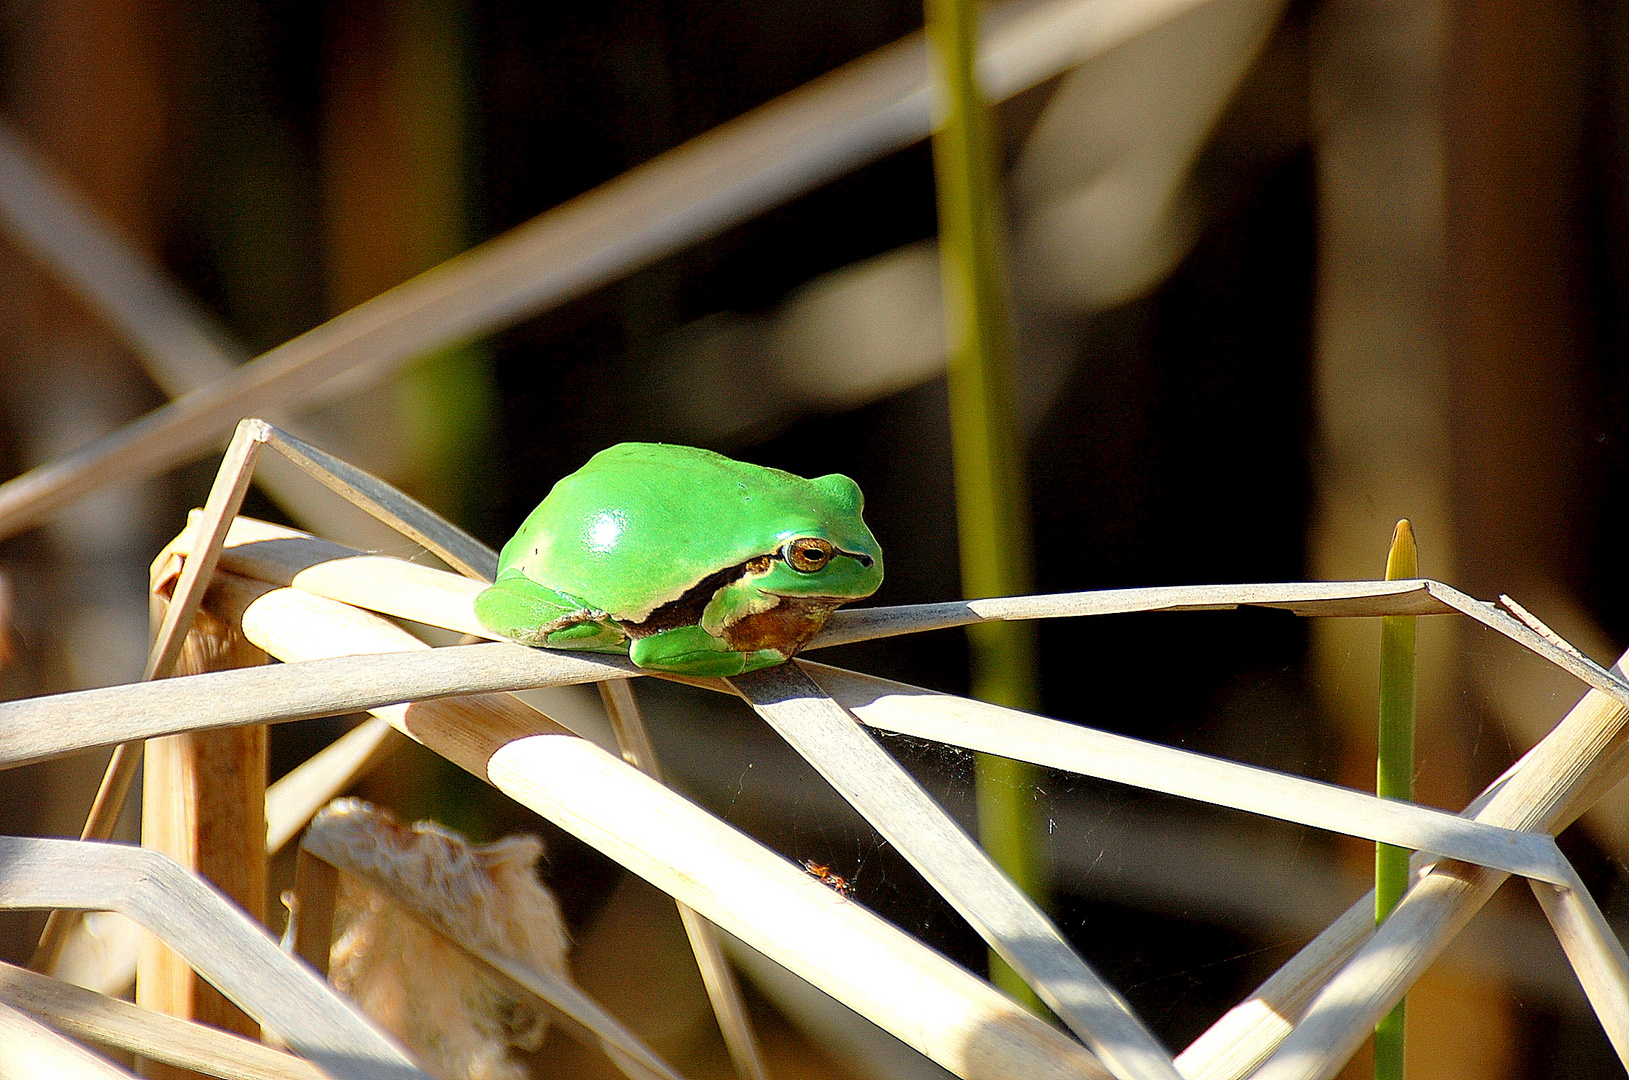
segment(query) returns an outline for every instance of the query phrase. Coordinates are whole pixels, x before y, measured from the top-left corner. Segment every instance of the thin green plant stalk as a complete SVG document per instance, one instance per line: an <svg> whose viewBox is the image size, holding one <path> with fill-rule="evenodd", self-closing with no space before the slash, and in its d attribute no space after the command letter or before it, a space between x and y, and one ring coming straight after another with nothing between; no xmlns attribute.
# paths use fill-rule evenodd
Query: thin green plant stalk
<svg viewBox="0 0 1629 1080"><path fill-rule="evenodd" d="M1381 618L1378 744L1376 794L1382 798L1412 800L1416 709L1416 618L1412 616L1385 616ZM1377 843L1375 868L1376 924L1384 921L1409 887L1409 849ZM1405 998L1376 1026L1374 1042L1374 1073L1376 1080L1403 1080L1405 1055ZM1418 578L1418 549L1410 522L1405 518L1397 523L1387 561L1386 580Z"/></svg>
<svg viewBox="0 0 1629 1080"><path fill-rule="evenodd" d="M469 140L474 90L470 69L472 16L467 3L412 0L397 9L395 118L414 163L414 187L408 192L410 241L420 269L430 267L468 248L474 240L473 203L469 190L472 162ZM468 528L477 528L476 518L496 503L470 479L482 473L480 447L490 444L495 412L491 352L485 344L471 340L434 350L420 358L396 382L399 406L408 423L413 445L415 496Z"/></svg>
<svg viewBox="0 0 1629 1080"><path fill-rule="evenodd" d="M1012 405L1012 346L999 211L1000 196L989 106L977 85L975 71L977 12L974 0L925 0L927 31L942 97L942 119L933 136L943 288L951 352L948 385L963 590L969 599L1029 592L1029 529ZM980 754L976 782L980 842L1009 876L1044 907L1048 887L1036 847L1038 816L1033 799L1037 778L1034 766ZM1033 710L1037 704L1034 633L1029 623L1003 622L970 628L971 692L976 698L1016 708ZM1007 993L1038 1012L1043 1006L1017 974L992 954L991 978Z"/></svg>

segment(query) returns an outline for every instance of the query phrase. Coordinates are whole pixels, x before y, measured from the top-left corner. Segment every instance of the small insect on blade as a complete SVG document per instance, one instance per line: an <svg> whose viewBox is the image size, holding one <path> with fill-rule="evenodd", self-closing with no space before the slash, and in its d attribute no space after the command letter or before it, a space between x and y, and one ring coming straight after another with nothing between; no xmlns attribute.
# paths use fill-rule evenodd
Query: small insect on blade
<svg viewBox="0 0 1629 1080"><path fill-rule="evenodd" d="M852 887L846 878L832 872L829 866L804 859L802 863L803 870L815 877L844 897L852 897Z"/></svg>

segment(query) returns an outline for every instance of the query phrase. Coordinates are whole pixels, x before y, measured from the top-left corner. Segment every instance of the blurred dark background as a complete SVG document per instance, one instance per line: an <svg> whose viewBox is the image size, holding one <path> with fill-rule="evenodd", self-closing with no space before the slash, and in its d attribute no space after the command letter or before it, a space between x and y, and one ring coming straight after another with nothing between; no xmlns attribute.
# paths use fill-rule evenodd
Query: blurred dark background
<svg viewBox="0 0 1629 1080"><path fill-rule="evenodd" d="M1484 597L1507 591L1603 662L1629 634L1622 550L1629 468L1623 285L1629 242L1629 16L1605 1L1215 1L998 107L1007 172L1020 399L1038 590L1380 576L1394 520L1411 517L1422 540L1422 572ZM0 44L3 116L255 354L439 262L921 27L920 7L887 1L541 4L206 1L195 3L8 4ZM919 143L549 312L435 357L322 413L330 450L385 475L496 546L560 476L619 440L685 441L806 474L839 470L859 480L889 564L881 605L959 597L929 150ZM1365 889L1366 848L1068 777L1047 777L1039 794L1059 922L1173 1047L1181 1048ZM1361 787L1372 784L1375 625L1255 613L1081 619L1041 627L1041 690L1048 715ZM11 589L11 696L132 679L145 649L145 565L208 488L213 461L107 492L0 546ZM1412 1076L1615 1076L1619 1068L1525 890L1508 887L1413 996ZM977 941L748 714L659 685L644 688L671 769L703 803L790 855L826 863L855 882L857 897L968 964L984 963ZM163 401L156 384L68 293L8 245L0 250L0 450L8 476L53 458ZM1560 717L1582 691L1487 635L1432 619L1422 629L1420 800L1457 810ZM541 828L580 951L607 966L578 976L613 1003L638 942L618 932L654 908L601 857L417 758L370 787L370 797L481 833ZM0 797L9 832L75 833L101 762L29 773ZM962 637L939 633L835 651L821 659L953 692L967 687ZM1629 919L1621 793L1564 841L1612 919ZM951 749L887 740L960 814L971 814L970 760ZM26 954L30 925L8 923L7 959ZM867 1069L827 1043L819 1069ZM308 748L282 732L276 759L290 765Z"/></svg>

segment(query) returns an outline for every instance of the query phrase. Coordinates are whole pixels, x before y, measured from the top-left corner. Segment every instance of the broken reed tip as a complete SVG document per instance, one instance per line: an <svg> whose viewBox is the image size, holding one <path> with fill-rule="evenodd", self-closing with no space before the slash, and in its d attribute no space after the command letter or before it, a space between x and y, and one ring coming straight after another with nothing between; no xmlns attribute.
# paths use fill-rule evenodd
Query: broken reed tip
<svg viewBox="0 0 1629 1080"><path fill-rule="evenodd" d="M1418 547L1411 523L1408 518L1399 519L1395 526L1387 561L1386 580L1398 580L1411 579L1418 576Z"/></svg>

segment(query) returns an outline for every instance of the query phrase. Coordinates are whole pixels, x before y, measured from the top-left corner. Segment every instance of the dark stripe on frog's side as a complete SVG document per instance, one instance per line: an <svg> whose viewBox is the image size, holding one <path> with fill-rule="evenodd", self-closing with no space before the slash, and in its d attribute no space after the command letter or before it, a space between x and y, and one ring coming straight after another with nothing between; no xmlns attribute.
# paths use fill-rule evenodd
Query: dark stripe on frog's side
<svg viewBox="0 0 1629 1080"><path fill-rule="evenodd" d="M721 628L721 636L732 650L749 652L770 648L790 657L824 627L832 612L848 600L813 597L780 597L771 608L739 618ZM630 638L641 639L669 629L700 624L705 609L719 591L748 577L767 573L773 560L785 560L781 552L756 557L707 576L678 598L657 608L643 622L617 622ZM867 556L840 551L835 556L853 558L867 566L871 561Z"/></svg>
<svg viewBox="0 0 1629 1080"><path fill-rule="evenodd" d="M704 578L679 597L655 609L641 622L618 622L629 636L636 639L679 627L699 624L705 609L718 590L754 573L760 574L768 570L774 555L763 555L713 573Z"/></svg>

